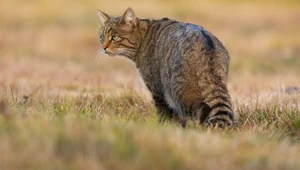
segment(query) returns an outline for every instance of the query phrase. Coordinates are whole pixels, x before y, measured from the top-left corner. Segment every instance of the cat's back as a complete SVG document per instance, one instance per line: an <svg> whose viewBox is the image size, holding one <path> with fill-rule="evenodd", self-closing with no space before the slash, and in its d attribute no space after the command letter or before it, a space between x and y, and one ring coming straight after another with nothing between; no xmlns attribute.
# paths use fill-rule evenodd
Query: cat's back
<svg viewBox="0 0 300 170"><path fill-rule="evenodd" d="M201 26L189 23L177 22L164 28L166 29L160 34L157 45L157 51L156 56L159 62L158 70L160 71L161 79L160 79L166 92L171 93L170 85L170 81L173 87L182 87L186 90L186 94L192 94L199 93L199 86L202 86L204 81L209 84L212 82L206 82L216 78L214 78L215 76L219 77L218 81L222 82L226 82L228 72L229 60L229 56L227 51L220 41L211 33ZM191 93L187 93L187 91L191 91Z"/></svg>
<svg viewBox="0 0 300 170"><path fill-rule="evenodd" d="M163 18L159 20L156 20L154 32L155 32L156 38L158 41L165 40L171 41L178 40L183 40L190 37L197 36L201 35L201 31L202 31L205 29L201 26L189 23L179 22L181 21L172 20L167 18Z"/></svg>
<svg viewBox="0 0 300 170"><path fill-rule="evenodd" d="M197 51L201 50L204 51L217 52L221 52L226 55L227 51L220 41L211 33L203 27L199 25L188 23L181 22L173 20L166 18L162 18L164 19L157 20L157 28L155 32L155 39L157 40L156 47L161 52L170 53L174 54L175 53L183 53L186 51Z"/></svg>

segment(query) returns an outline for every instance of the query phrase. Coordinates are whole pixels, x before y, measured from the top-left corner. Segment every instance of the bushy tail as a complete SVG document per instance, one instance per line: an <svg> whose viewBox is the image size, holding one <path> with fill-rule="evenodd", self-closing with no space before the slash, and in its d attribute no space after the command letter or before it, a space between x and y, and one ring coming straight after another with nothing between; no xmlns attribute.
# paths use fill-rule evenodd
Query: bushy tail
<svg viewBox="0 0 300 170"><path fill-rule="evenodd" d="M204 120L204 116L202 116L202 122L206 121L211 125L216 126L214 125L221 126L231 126L233 125L234 117L234 112L233 112L229 94L226 88L212 90L209 94L208 93L205 97L204 103L206 104L206 112L207 114Z"/></svg>

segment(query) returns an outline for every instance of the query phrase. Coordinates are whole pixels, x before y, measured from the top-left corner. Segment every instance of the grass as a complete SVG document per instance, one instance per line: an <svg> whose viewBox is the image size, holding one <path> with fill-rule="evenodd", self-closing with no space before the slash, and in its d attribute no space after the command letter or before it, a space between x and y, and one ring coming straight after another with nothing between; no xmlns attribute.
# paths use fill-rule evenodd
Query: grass
<svg viewBox="0 0 300 170"><path fill-rule="evenodd" d="M191 122L187 129L181 129L179 124L175 122L167 122L162 125L158 124L154 106L149 100L144 101L142 97L131 91L115 96L109 96L102 94L88 96L44 98L40 97L28 97L16 98L12 91L2 97L0 128L1 169L196 169L200 168L211 169L221 168L242 169L298 169L300 165L298 159L300 152L300 128L299 95L293 96L275 97L266 102L261 102L254 98L252 103L235 103L237 120L234 128L220 131L206 127L196 126Z"/></svg>
<svg viewBox="0 0 300 170"><path fill-rule="evenodd" d="M16 0L0 2L0 138L0 170L25 169L132 169L243 169L268 170L299 169L300 145L300 93L296 91L289 94L285 92L286 87L300 87L299 73L300 41L299 27L300 3L294 0L272 2L268 0L260 1L191 1L121 1L63 1L27 1ZM172 120L160 125L150 94L140 80L133 63L121 57L111 58L104 56L94 56L99 47L97 35L97 7L113 15L121 15L128 6L132 7L140 17L160 18L165 16L179 20L200 24L217 36L225 45L231 54L231 64L228 84L236 116L235 127L221 131L189 122L186 129L181 129L179 123Z"/></svg>

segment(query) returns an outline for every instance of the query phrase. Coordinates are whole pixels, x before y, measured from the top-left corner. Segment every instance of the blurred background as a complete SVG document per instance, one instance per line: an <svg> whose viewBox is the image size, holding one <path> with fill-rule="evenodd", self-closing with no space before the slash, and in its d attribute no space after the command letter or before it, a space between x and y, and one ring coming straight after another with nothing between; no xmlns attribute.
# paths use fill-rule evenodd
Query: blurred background
<svg viewBox="0 0 300 170"><path fill-rule="evenodd" d="M0 157L0 169L18 170L23 169L69 169L73 170L82 169L96 170L115 169L213 169L242 169L269 170L284 169L299 170L300 134L300 0L142 0L0 0ZM163 125L158 123L151 97L141 80L133 63L126 58L97 55L100 45L98 32L100 26L97 11L99 9L113 16L121 16L128 7L132 7L138 17L145 18L160 18L167 17L184 22L194 23L203 26L221 40L230 53L231 61L228 83L229 92L232 98L236 123L233 129L219 132L204 126L199 127L190 125L187 129L181 129L178 123L171 121Z"/></svg>
<svg viewBox="0 0 300 170"><path fill-rule="evenodd" d="M75 1L71 0L1 0L0 5L0 87L5 89L8 85L12 88L18 89L20 95L34 96L79 95L83 93L106 93L121 92L125 90L132 90L147 93L140 80L133 63L121 57L110 58L104 55L96 56L100 46L98 35L99 23L97 13L97 8L111 15L116 16L122 15L127 7L132 7L138 17L143 18L159 18L166 17L181 21L194 23L204 27L218 37L228 49L231 55L231 60L229 80L229 89L234 99L246 98L251 94L268 95L279 92L288 87L300 86L300 0L275 1L267 0L216 0L212 1L206 0L129 0L125 1L117 0L79 0Z"/></svg>

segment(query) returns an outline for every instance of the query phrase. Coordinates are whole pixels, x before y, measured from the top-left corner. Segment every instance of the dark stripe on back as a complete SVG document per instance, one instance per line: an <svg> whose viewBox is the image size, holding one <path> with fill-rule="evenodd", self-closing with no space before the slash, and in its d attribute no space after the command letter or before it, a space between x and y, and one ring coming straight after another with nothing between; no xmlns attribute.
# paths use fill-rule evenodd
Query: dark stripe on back
<svg viewBox="0 0 300 170"><path fill-rule="evenodd" d="M169 18L165 18L167 17L163 18L160 20L161 22L169 20Z"/></svg>
<svg viewBox="0 0 300 170"><path fill-rule="evenodd" d="M208 35L206 31L202 30L201 31L201 32L204 37L207 41L207 45L211 48L210 49L214 48L214 43L210 36Z"/></svg>
<svg viewBox="0 0 300 170"><path fill-rule="evenodd" d="M158 36L156 37L159 38L163 31L166 29L170 26L178 22L174 21L173 21L167 25L165 25L163 29L160 31Z"/></svg>

